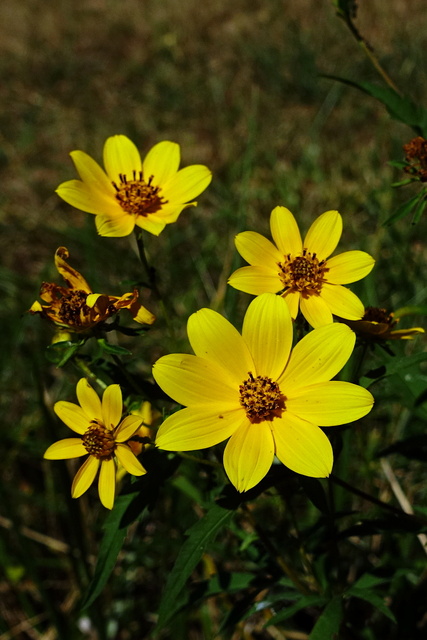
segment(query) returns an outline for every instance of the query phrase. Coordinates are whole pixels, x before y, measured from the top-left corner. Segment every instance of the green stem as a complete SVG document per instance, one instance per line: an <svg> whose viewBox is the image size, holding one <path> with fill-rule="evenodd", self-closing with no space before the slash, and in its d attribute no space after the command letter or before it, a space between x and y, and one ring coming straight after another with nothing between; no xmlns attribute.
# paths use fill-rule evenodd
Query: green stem
<svg viewBox="0 0 427 640"><path fill-rule="evenodd" d="M75 355L74 361L78 367L84 374L88 379L98 385L102 390L106 389L108 385L104 381L97 377L97 375L92 371L87 363L81 358Z"/></svg>

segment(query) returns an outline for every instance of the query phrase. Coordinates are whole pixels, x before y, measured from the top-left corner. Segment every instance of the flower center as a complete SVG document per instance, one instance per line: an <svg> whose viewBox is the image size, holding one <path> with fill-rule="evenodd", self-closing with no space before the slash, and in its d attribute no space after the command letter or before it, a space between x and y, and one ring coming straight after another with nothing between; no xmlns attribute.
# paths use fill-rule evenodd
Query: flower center
<svg viewBox="0 0 427 640"><path fill-rule="evenodd" d="M307 249L303 249L303 254L292 259L291 254L285 256L284 261L278 263L280 277L285 290L289 290L308 295L320 292L322 285L325 280L325 273L330 270L325 266L325 260L319 261L315 253L310 253Z"/></svg>
<svg viewBox="0 0 427 640"><path fill-rule="evenodd" d="M285 409L285 397L281 392L278 384L267 377L257 376L255 379L250 371L249 378L242 383L239 388L240 396L240 403L246 411L246 415L252 423L258 423L267 420L271 420L275 417L279 417Z"/></svg>
<svg viewBox="0 0 427 640"><path fill-rule="evenodd" d="M90 313L90 309L86 304L86 300L88 295L84 290L75 290L67 291L67 293L62 295L58 312L58 316L63 323L72 326L79 326L83 324L84 320L84 316Z"/></svg>
<svg viewBox="0 0 427 640"><path fill-rule="evenodd" d="M382 308L370 307L366 307L364 315L362 319L363 321L367 321L386 324L392 327L398 323L393 319L393 313L388 313L386 309Z"/></svg>
<svg viewBox="0 0 427 640"><path fill-rule="evenodd" d="M120 180L120 184L112 183L116 191L116 198L122 209L128 213L136 216L141 215L145 217L147 214L158 212L167 201L160 195L160 187L153 186L152 181L154 176L150 176L147 183L143 178L143 174L141 170L139 173L133 170L133 180L128 180L125 174L119 174Z"/></svg>
<svg viewBox="0 0 427 640"><path fill-rule="evenodd" d="M107 429L100 421L92 420L88 429L82 437L82 442L88 453L98 459L110 459L115 449L115 441L113 432Z"/></svg>

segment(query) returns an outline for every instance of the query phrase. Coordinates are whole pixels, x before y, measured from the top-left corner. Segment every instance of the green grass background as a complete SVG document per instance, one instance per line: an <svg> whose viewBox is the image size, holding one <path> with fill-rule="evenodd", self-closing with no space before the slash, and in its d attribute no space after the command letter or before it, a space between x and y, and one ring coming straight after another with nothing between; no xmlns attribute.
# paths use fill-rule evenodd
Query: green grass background
<svg viewBox="0 0 427 640"><path fill-rule="evenodd" d="M119 295L141 277L134 245L130 238L110 239L97 237L93 216L72 209L53 193L60 182L76 177L68 152L80 148L100 161L105 137L120 133L128 135L144 154L154 143L168 138L181 144L183 166L201 162L213 170L213 184L199 197L199 207L183 212L177 224L167 227L159 238L147 237L147 249L171 308L177 339L173 344L165 336L162 320L137 345L121 336L119 343L134 349L133 369L149 377L151 362L172 348L189 349L184 335L187 315L205 305L221 310L238 323L250 297L228 290L225 279L241 263L234 248L233 235L248 228L267 234L270 210L279 203L291 209L305 229L323 210L338 209L345 219L341 249L361 248L372 253L377 261L374 275L353 289L368 303L392 307L426 303L425 219L414 228L407 219L388 229L381 226L399 204L416 192L416 186L394 191L389 185L402 177L387 162L402 159L402 147L413 135L407 127L391 120L383 107L367 96L322 77L322 73L376 81L377 75L327 0L200 2L193 0L92 0L71 2L47 0L2 0L0 7L0 247L1 332L0 337L2 438L0 548L3 571L0 638L143 638L150 631L162 586L175 553L185 530L195 517L180 493L166 499L146 529L130 535L129 551L117 568L114 584L89 616L87 633L78 612L78 599L85 580L82 557L93 566L104 513L93 495L77 503L68 499L72 465L42 461L43 450L55 439L66 435L51 414L55 400L72 399L79 372L56 369L43 355L53 331L25 313L37 296L42 279L59 281L53 265L54 250L61 245L69 247L72 265L83 272L94 290ZM427 13L424 0L360 1L357 25L399 88L421 104L426 104ZM350 464L360 471L360 484L377 482L387 499L389 490L376 465L364 457L377 446L391 409L384 403L370 423L370 433ZM206 605L197 616L178 622L172 638L211 638L217 626L222 604ZM413 463L398 470L407 493L421 502L426 498L420 467ZM154 303L145 291L142 298L153 309ZM387 445L396 432L383 433ZM256 638L274 637L261 630Z"/></svg>

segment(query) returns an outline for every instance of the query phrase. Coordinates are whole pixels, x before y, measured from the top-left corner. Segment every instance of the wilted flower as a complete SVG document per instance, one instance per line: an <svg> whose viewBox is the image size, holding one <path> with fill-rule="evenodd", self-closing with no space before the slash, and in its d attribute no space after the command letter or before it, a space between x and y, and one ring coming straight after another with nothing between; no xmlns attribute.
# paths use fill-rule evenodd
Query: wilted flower
<svg viewBox="0 0 427 640"><path fill-rule="evenodd" d="M402 146L405 152L405 160L408 163L404 170L415 178L417 178L422 182L427 182L427 140L420 136L414 138L408 143Z"/></svg>
<svg viewBox="0 0 427 640"><path fill-rule="evenodd" d="M348 325L362 338L367 341L378 342L389 340L412 339L418 334L424 333L424 329L420 327L416 327L407 329L394 329L400 318L395 318L393 313L383 308L371 307L366 307L362 319L356 321L342 320Z"/></svg>

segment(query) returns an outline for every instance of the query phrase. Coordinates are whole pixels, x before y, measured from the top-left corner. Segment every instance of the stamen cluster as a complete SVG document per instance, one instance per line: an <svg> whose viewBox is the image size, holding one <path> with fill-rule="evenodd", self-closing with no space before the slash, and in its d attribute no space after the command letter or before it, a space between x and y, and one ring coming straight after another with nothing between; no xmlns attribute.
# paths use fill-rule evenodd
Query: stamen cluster
<svg viewBox="0 0 427 640"><path fill-rule="evenodd" d="M98 459L103 459L105 460L111 458L115 448L115 441L113 432L107 429L100 421L92 420L89 428L82 437L82 442L88 453Z"/></svg>
<svg viewBox="0 0 427 640"><path fill-rule="evenodd" d="M133 170L133 180L128 180L125 174L119 174L121 182L119 186L114 182L112 183L117 192L115 197L123 210L130 214L146 216L151 213L154 213L160 210L162 205L167 202L159 195L160 188L151 184L154 176L150 176L148 183L144 180L142 171L137 172Z"/></svg>
<svg viewBox="0 0 427 640"><path fill-rule="evenodd" d="M254 378L253 374L249 371L249 378L242 383L239 387L240 397L240 403L243 407L249 420L254 423L264 420L272 420L274 416L279 416L285 408L284 401L286 399L281 392L278 384L267 377L258 376Z"/></svg>
<svg viewBox="0 0 427 640"><path fill-rule="evenodd" d="M86 304L88 294L85 291L76 289L77 290L71 290L62 295L58 312L59 319L65 324L72 326L82 326L84 319L90 312L90 308Z"/></svg>
<svg viewBox="0 0 427 640"><path fill-rule="evenodd" d="M305 292L311 294L320 291L323 283L325 273L329 270L325 265L325 260L319 261L315 252L312 254L304 248L302 255L294 258L289 253L285 258L284 262L279 262L278 266L280 270L279 274L285 290L289 289L303 293Z"/></svg>

